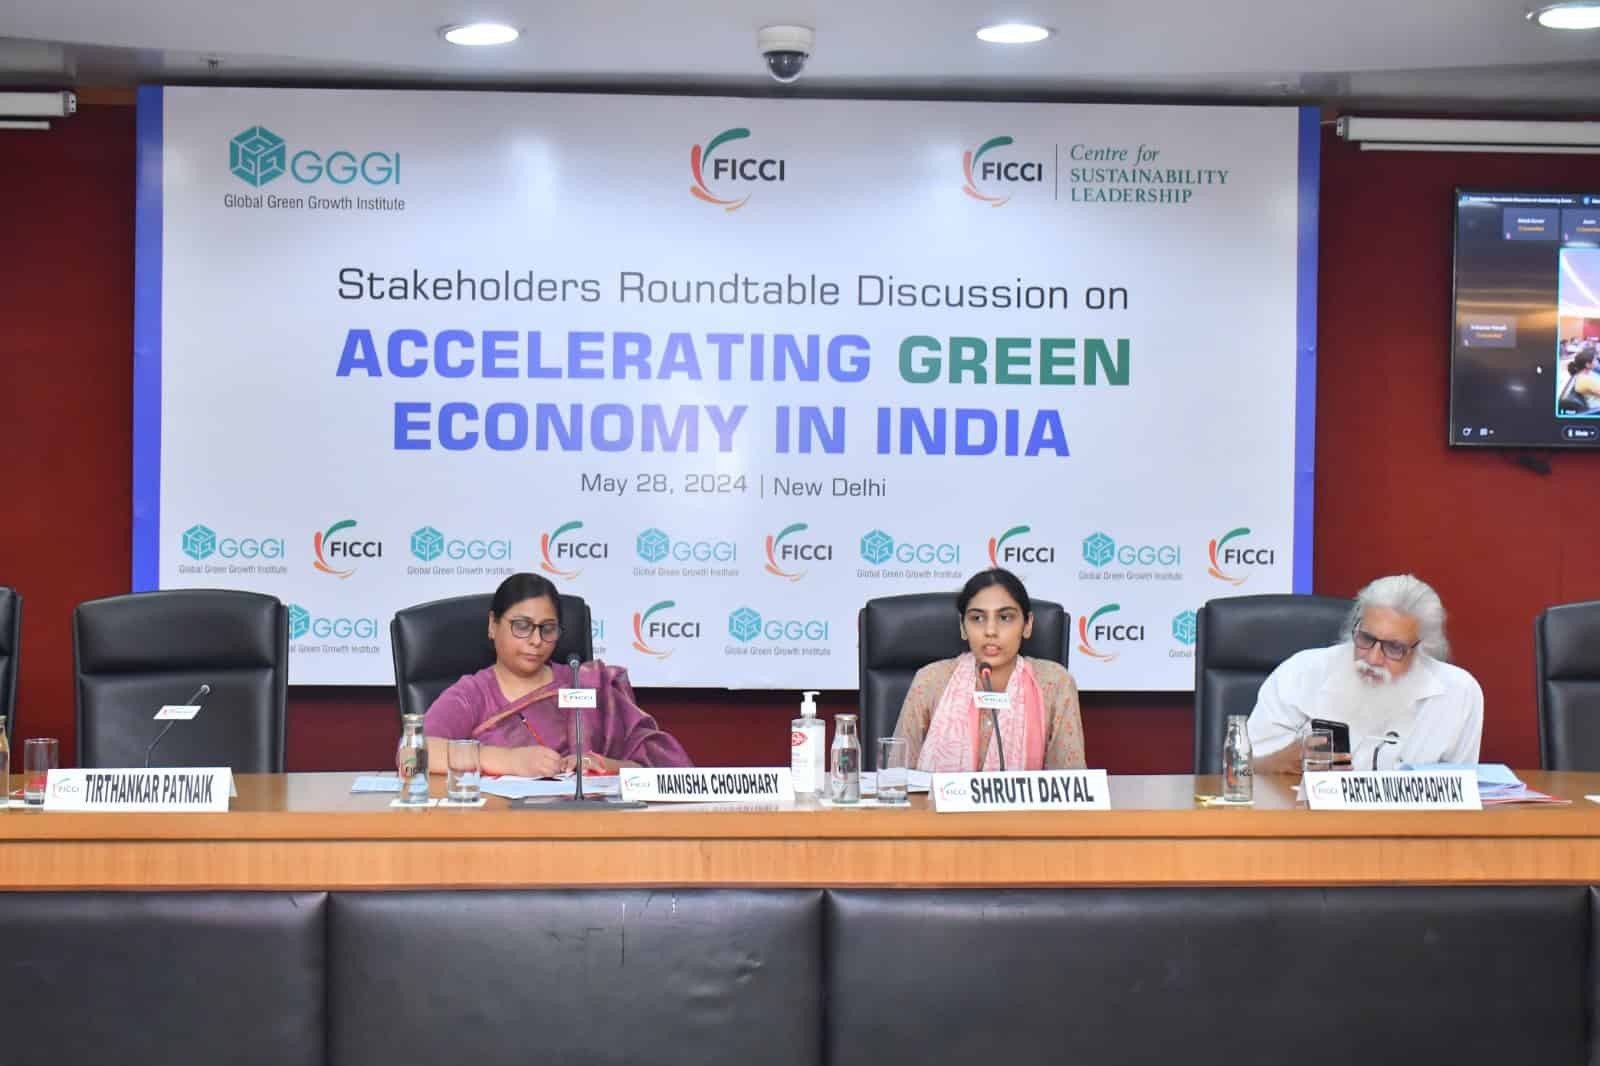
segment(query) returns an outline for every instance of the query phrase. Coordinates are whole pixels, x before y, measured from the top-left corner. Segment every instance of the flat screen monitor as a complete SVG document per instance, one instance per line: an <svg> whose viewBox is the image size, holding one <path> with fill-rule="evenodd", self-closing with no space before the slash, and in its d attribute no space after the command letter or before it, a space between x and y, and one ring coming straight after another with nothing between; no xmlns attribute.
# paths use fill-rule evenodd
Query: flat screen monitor
<svg viewBox="0 0 1600 1066"><path fill-rule="evenodd" d="M1456 189L1449 430L1451 445L1468 447L1600 448L1600 188L1593 192L1498 192Z"/></svg>

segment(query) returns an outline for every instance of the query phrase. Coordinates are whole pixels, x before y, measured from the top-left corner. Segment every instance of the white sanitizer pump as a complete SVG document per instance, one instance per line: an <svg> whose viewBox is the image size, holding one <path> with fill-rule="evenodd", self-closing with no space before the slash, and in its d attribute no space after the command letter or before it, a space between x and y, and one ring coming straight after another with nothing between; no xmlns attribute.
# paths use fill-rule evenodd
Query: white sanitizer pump
<svg viewBox="0 0 1600 1066"><path fill-rule="evenodd" d="M801 716L791 722L791 765L793 789L798 794L822 794L825 788L827 767L826 723L817 717L815 698L819 692L806 690L801 706Z"/></svg>

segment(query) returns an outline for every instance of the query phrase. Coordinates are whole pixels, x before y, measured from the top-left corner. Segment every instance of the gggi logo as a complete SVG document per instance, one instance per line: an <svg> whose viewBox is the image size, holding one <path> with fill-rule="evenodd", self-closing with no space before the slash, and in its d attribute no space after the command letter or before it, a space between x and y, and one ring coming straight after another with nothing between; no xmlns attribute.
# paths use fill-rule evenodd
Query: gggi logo
<svg viewBox="0 0 1600 1066"><path fill-rule="evenodd" d="M670 558L680 562L732 562L737 560L737 545L731 541L696 541L674 540L662 530L652 527L639 534L636 540L636 550L640 558L647 562L658 563Z"/></svg>
<svg viewBox="0 0 1600 1066"><path fill-rule="evenodd" d="M766 618L750 607L740 607L729 615L729 634L744 644L760 638L776 642L798 642L805 641L824 642L829 639L829 623L820 619L801 620L785 620Z"/></svg>
<svg viewBox="0 0 1600 1066"><path fill-rule="evenodd" d="M475 560L504 560L510 558L512 551L511 541L504 539L465 539L447 538L434 527L424 526L411 534L411 552L417 558L425 562L430 562L442 556L458 561L464 559Z"/></svg>
<svg viewBox="0 0 1600 1066"><path fill-rule="evenodd" d="M214 531L202 524L197 524L184 531L181 540L182 549L185 555L194 560L204 560L214 554L225 559L282 559L285 553L283 538L227 537L218 537Z"/></svg>
<svg viewBox="0 0 1600 1066"><path fill-rule="evenodd" d="M880 565L892 559L901 564L954 564L960 562L960 545L952 543L916 543L896 542L888 533L874 528L861 538L860 551L864 560L875 565Z"/></svg>
<svg viewBox="0 0 1600 1066"><path fill-rule="evenodd" d="M292 641L300 640L309 635L318 639L354 640L371 641L378 637L378 620L372 617L333 617L315 616L301 605L291 604L289 608L289 634Z"/></svg>
<svg viewBox="0 0 1600 1066"><path fill-rule="evenodd" d="M399 184L401 179L401 158L398 152L376 151L359 152L341 148L324 153L313 149L303 149L289 156L285 139L262 125L247 128L229 140L229 170L246 183L258 188L289 172L294 182L312 184L325 180L336 185L349 185L358 181L375 186Z"/></svg>

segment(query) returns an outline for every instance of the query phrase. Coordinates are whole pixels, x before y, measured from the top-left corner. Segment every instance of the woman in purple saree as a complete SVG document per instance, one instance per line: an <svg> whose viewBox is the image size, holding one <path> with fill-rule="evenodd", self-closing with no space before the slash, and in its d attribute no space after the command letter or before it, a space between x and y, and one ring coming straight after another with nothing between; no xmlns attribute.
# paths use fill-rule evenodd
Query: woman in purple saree
<svg viewBox="0 0 1600 1066"><path fill-rule="evenodd" d="M615 773L624 766L685 767L692 765L681 744L638 707L625 670L596 661L580 665L576 686L569 665L549 662L561 633L557 591L548 578L521 572L506 579L495 592L487 622L487 634L495 649L496 663L451 685L429 707L425 720L430 770L443 773L446 766L445 741L472 738L481 742L481 764L485 774L549 777L574 769L577 758L571 747L571 711L557 707L557 691L566 686L596 689L596 707L584 710L584 767L588 772Z"/></svg>

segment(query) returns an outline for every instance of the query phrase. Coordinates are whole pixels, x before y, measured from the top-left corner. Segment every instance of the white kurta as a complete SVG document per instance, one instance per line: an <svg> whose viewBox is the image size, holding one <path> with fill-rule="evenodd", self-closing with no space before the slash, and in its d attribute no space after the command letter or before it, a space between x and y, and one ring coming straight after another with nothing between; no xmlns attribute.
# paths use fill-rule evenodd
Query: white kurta
<svg viewBox="0 0 1600 1066"><path fill-rule="evenodd" d="M1352 646L1347 644L1302 651L1285 660L1263 683L1248 723L1253 753L1257 758L1273 755L1300 741L1314 717L1345 722L1350 725L1353 769L1372 769L1375 751L1378 769L1392 769L1403 763L1477 763L1483 722L1483 698L1480 686L1467 671L1418 653L1411 671L1422 671L1416 698L1407 709L1381 722L1359 707L1333 706L1330 681L1352 658ZM1382 742L1393 733L1396 743Z"/></svg>

